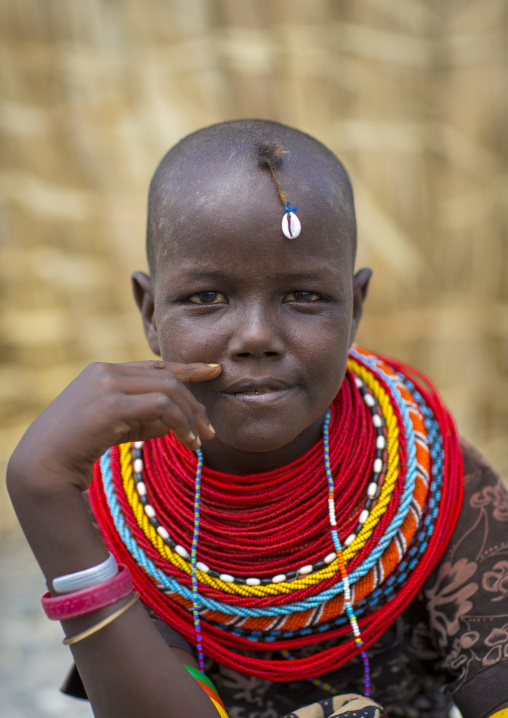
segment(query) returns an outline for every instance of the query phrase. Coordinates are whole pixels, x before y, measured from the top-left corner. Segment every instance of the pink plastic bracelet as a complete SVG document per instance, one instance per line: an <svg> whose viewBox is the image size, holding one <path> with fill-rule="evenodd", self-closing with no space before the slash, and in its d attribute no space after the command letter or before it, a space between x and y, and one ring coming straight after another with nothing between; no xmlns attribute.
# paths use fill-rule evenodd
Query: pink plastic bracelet
<svg viewBox="0 0 508 718"><path fill-rule="evenodd" d="M113 577L97 585L59 596L52 597L49 592L42 597L41 602L47 616L52 620L65 620L89 614L114 603L129 595L133 589L132 576L125 565L120 564L118 573Z"/></svg>

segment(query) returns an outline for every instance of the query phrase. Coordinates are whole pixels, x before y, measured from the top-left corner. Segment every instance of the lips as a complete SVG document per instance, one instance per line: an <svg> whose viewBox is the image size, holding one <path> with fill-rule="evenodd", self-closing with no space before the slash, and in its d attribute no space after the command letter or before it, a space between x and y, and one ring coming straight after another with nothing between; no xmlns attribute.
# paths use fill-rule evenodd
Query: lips
<svg viewBox="0 0 508 718"><path fill-rule="evenodd" d="M274 404L286 398L295 388L295 386L286 382L272 378L262 378L258 379L244 378L238 381L230 383L220 392L229 399L243 403L262 405Z"/></svg>
<svg viewBox="0 0 508 718"><path fill-rule="evenodd" d="M272 378L262 378L258 379L248 378L244 378L238 381L230 383L222 391L228 394L253 394L257 395L271 392L284 391L292 388L292 385L286 382Z"/></svg>

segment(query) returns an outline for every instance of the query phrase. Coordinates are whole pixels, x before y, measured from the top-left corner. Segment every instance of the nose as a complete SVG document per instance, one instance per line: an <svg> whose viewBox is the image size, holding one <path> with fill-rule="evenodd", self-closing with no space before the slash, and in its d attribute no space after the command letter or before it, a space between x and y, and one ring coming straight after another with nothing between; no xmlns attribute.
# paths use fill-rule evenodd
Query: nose
<svg viewBox="0 0 508 718"><path fill-rule="evenodd" d="M285 350L285 345L280 330L277 326L274 318L269 316L268 312L264 312L259 308L255 308L248 312L244 312L238 319L238 323L230 338L228 349L229 357L236 362L247 359L274 358L283 357Z"/></svg>

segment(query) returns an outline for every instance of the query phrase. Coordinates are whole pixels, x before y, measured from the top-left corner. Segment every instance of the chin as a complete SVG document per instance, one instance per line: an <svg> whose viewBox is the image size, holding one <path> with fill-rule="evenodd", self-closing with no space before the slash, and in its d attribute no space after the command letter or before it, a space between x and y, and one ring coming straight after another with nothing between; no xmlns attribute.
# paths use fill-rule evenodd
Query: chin
<svg viewBox="0 0 508 718"><path fill-rule="evenodd" d="M231 431L230 425L221 430L220 421L212 422L217 432L217 438L225 445L238 451L249 453L270 453L280 451L300 443L302 441L304 452L319 439L320 427L314 428L314 422L310 425L296 425L292 426L288 420L279 419L275 422L269 422L268 425L261 426L256 422L236 428L235 432ZM322 423L320 418L317 423Z"/></svg>
<svg viewBox="0 0 508 718"><path fill-rule="evenodd" d="M238 451L241 451L247 453L255 453L259 454L264 453L268 454L282 449L292 443L292 442L296 437L285 440L275 441L273 435L269 440L266 438L242 437L240 440L237 436L233 439L219 437L223 444Z"/></svg>

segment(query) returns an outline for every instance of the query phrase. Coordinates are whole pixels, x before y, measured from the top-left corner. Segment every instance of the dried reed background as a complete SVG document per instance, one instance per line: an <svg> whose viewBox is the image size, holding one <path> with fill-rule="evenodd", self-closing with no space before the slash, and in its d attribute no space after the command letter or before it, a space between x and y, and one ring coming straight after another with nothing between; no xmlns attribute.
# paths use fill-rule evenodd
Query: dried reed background
<svg viewBox="0 0 508 718"><path fill-rule="evenodd" d="M0 430L3 464L29 421L91 360L124 361L149 357L130 293L128 273L145 265L143 245L146 188L155 164L168 146L197 127L226 119L254 116L284 121L318 136L343 158L356 188L361 243L360 262L374 267L376 273L360 338L364 344L410 361L432 375L456 415L462 433L482 449L498 469L508 476L508 247L507 228L508 10L503 0L285 0L0 0L1 78L0 130L2 139L0 272L4 310L1 322L0 390L3 397ZM0 495L0 520L5 528L12 519L4 494Z"/></svg>

